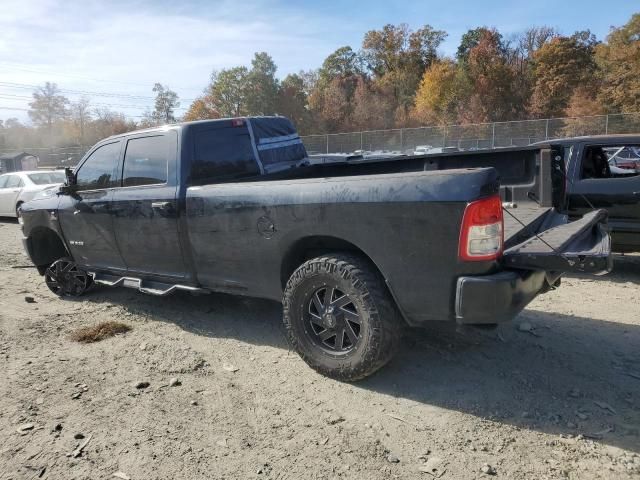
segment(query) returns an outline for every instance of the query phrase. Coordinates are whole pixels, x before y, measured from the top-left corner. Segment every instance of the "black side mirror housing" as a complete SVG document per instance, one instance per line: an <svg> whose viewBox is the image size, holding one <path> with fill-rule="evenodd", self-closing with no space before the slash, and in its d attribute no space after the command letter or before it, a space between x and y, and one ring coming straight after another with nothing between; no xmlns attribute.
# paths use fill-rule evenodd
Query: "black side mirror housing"
<svg viewBox="0 0 640 480"><path fill-rule="evenodd" d="M65 173L66 181L66 185L68 186L72 186L76 185L76 178L74 173L72 169L68 167L66 167L64 171Z"/></svg>
<svg viewBox="0 0 640 480"><path fill-rule="evenodd" d="M60 186L60 194L67 195L72 194L75 190L77 182L76 177L72 169L67 166L64 171L66 179L65 184Z"/></svg>

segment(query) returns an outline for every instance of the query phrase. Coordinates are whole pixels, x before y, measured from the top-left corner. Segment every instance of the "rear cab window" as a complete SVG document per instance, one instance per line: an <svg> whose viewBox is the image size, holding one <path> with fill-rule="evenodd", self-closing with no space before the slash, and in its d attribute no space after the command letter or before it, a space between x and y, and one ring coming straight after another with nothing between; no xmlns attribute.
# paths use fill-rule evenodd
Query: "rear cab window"
<svg viewBox="0 0 640 480"><path fill-rule="evenodd" d="M254 150L249 132L246 127L212 125L195 129L193 133L193 157L190 175L190 185L203 185L235 180L260 175L260 170L254 154Z"/></svg>

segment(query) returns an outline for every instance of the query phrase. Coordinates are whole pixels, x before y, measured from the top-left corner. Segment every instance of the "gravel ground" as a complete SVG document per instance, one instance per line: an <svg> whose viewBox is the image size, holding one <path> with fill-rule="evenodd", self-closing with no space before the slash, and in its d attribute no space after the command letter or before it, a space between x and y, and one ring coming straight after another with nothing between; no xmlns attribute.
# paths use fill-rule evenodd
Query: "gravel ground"
<svg viewBox="0 0 640 480"><path fill-rule="evenodd" d="M60 300L52 295L22 253L18 224L0 220L0 365L4 380L0 381L0 479L234 479L417 478L470 479L479 478L534 479L640 478L640 256L617 257L614 273L600 278L564 278L562 287L539 297L512 323L490 331L471 329L460 332L441 329L410 331L401 354L375 376L355 384L339 383L316 374L288 349L281 325L278 303L223 295L197 296L179 294L160 299L125 289L97 288L79 300ZM74 330L106 320L121 320L133 330L95 344L79 344L68 338ZM138 382L149 382L147 388L135 388ZM180 385L169 386L174 377Z"/></svg>

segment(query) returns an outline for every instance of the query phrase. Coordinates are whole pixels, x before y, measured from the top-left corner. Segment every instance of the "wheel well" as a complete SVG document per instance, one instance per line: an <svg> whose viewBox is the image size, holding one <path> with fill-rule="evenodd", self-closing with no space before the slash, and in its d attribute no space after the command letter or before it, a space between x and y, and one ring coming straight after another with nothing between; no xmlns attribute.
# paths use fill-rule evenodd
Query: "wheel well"
<svg viewBox="0 0 640 480"><path fill-rule="evenodd" d="M355 245L347 241L335 237L325 236L313 236L301 239L294 244L289 250L284 257L281 266L281 285L283 289L291 275L301 264L310 259L325 254L338 251L346 251L354 253L366 258L377 271L381 274L378 268L368 255Z"/></svg>
<svg viewBox="0 0 640 480"><path fill-rule="evenodd" d="M33 231L29 238L28 245L30 256L34 264L38 267L39 271L43 270L58 259L69 255L62 240L56 232L48 228L40 228Z"/></svg>

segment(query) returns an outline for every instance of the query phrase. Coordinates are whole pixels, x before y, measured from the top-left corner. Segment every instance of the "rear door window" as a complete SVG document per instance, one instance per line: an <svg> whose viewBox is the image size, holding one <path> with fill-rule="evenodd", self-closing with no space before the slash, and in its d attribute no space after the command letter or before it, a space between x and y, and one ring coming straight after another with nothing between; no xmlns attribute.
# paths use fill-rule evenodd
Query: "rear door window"
<svg viewBox="0 0 640 480"><path fill-rule="evenodd" d="M8 179L6 184L6 188L19 188L23 186L23 182L21 178L17 175L10 175Z"/></svg>
<svg viewBox="0 0 640 480"><path fill-rule="evenodd" d="M160 135L130 139L127 144L124 160L123 173L123 187L162 184L167 183L169 162L175 160L176 150L176 137L172 134Z"/></svg>
<svg viewBox="0 0 640 480"><path fill-rule="evenodd" d="M245 128L230 127L228 128L215 128L197 131L195 135L194 148L194 160L192 164L191 183L197 185L231 180L259 175L260 171L255 158L250 136Z"/></svg>
<svg viewBox="0 0 640 480"><path fill-rule="evenodd" d="M9 175L4 175L0 176L0 189L2 188L6 188L6 185L9 178Z"/></svg>

